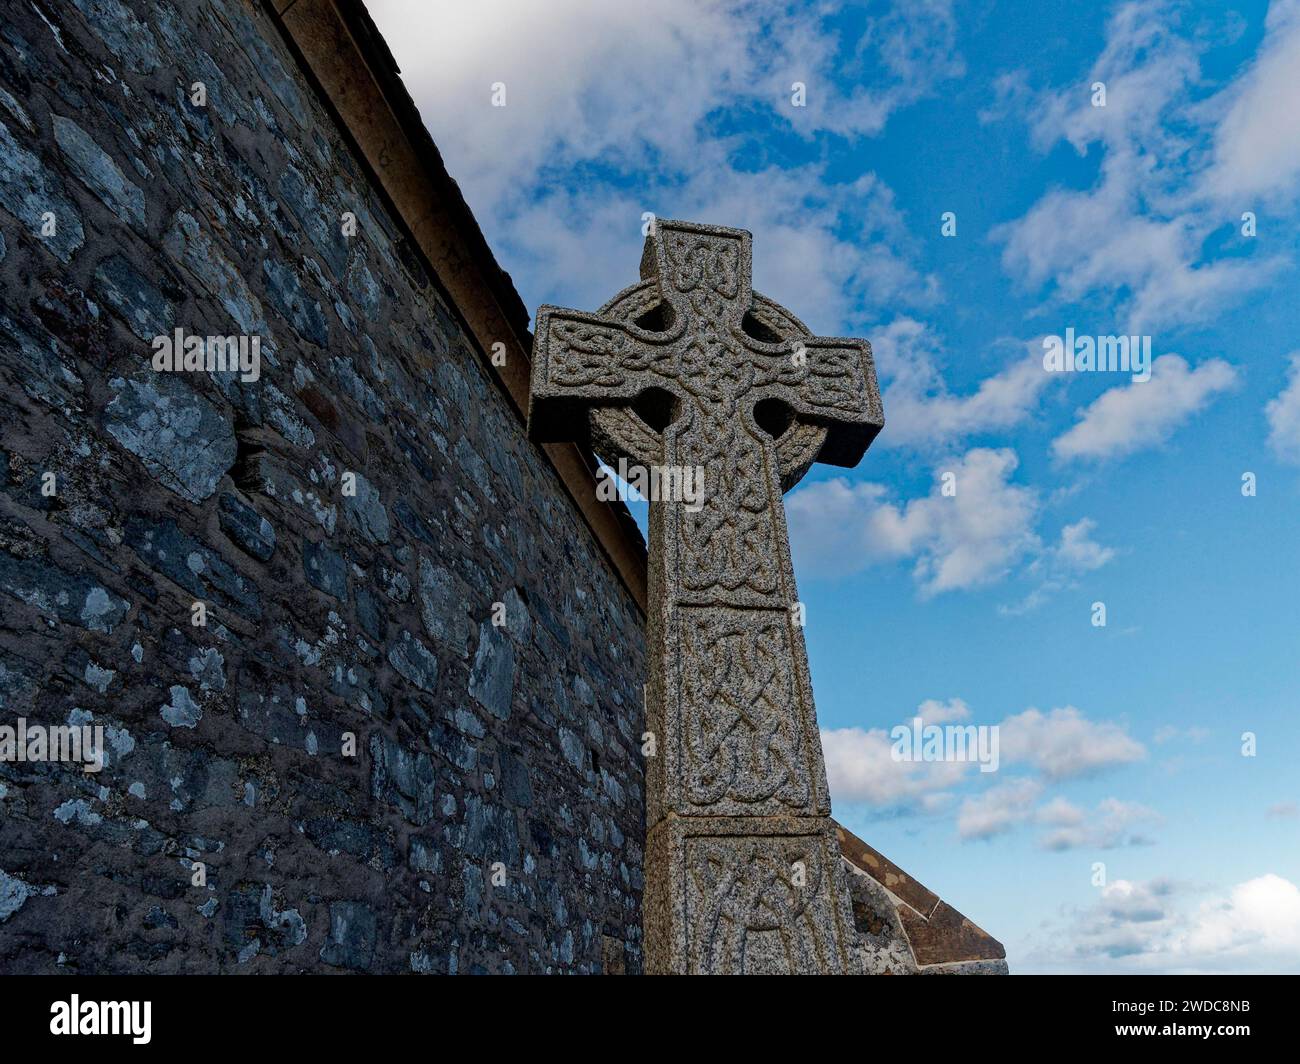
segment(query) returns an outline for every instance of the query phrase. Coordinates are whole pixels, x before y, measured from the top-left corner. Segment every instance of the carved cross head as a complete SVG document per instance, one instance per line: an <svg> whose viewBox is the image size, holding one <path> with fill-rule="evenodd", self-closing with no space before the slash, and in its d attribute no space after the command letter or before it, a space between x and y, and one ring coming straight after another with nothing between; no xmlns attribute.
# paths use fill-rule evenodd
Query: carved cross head
<svg viewBox="0 0 1300 1064"><path fill-rule="evenodd" d="M839 466L854 466L883 425L883 413L869 344L863 340L814 336L792 313L751 288L751 234L743 230L659 219L644 246L640 282L623 290L594 314L546 305L538 309L534 344L528 432L538 442L586 441L605 457L623 457L646 466L666 461L664 439L735 434L739 425L764 448L773 447L782 491L790 489L815 460Z"/></svg>

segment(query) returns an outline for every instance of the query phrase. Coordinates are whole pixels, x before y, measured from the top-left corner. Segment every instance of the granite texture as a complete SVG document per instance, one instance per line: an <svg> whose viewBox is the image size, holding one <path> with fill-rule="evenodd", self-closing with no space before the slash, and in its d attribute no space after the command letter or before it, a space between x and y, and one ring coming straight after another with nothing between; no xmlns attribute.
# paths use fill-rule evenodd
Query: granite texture
<svg viewBox="0 0 1300 1064"><path fill-rule="evenodd" d="M853 466L884 423L870 347L862 340L814 337L791 313L751 290L751 237L743 230L658 219L646 241L639 284L626 288L595 314L542 306L537 317L529 429L535 439L588 438L604 457L702 476L699 498L652 498L647 646L650 675L646 722L658 745L647 766L646 963L653 973L840 973L860 970L847 881L833 824L781 496L817 461Z"/></svg>

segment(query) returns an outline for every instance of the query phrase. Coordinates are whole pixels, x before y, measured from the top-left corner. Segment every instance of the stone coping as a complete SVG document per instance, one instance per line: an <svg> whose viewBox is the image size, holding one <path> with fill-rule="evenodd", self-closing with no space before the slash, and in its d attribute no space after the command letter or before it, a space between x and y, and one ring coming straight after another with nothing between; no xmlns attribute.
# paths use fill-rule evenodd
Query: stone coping
<svg viewBox="0 0 1300 1064"><path fill-rule="evenodd" d="M884 887L896 899L898 915L919 969L922 973L931 966L950 965L961 962L1005 962L1005 950L1002 944L866 843L837 823L836 827L841 851L844 858Z"/></svg>

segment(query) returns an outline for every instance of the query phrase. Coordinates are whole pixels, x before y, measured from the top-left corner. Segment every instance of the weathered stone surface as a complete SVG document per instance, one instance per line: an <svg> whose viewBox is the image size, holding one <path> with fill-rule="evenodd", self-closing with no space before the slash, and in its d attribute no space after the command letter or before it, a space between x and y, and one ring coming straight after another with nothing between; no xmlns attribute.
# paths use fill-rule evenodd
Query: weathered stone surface
<svg viewBox="0 0 1300 1064"><path fill-rule="evenodd" d="M141 559L151 564L154 570L188 591L197 599L210 600L255 619L261 617L261 603L256 587L218 553L198 539L181 531L178 522L169 519L153 523L137 516L127 520L123 533L123 541Z"/></svg>
<svg viewBox="0 0 1300 1064"><path fill-rule="evenodd" d="M66 573L34 560L17 558L0 553L0 590L48 615L57 617L63 622L94 631L110 633L130 609L130 603L84 575Z"/></svg>
<svg viewBox="0 0 1300 1064"><path fill-rule="evenodd" d="M161 64L156 38L150 27L136 18L135 14L119 0L72 0L87 21L103 39L108 51L125 62L131 71L138 74L149 74Z"/></svg>
<svg viewBox="0 0 1300 1064"><path fill-rule="evenodd" d="M399 807L408 820L417 825L425 825L434 813L435 778L432 762L427 754L413 752L390 738L375 735L371 741L372 766L371 793L374 798L386 801Z"/></svg>
<svg viewBox="0 0 1300 1064"><path fill-rule="evenodd" d="M84 243L84 233L79 215L64 193L62 183L40 161L36 154L21 147L4 123L0 121L0 205L65 263ZM54 231L48 236L43 233L47 214L53 218Z"/></svg>
<svg viewBox="0 0 1300 1064"><path fill-rule="evenodd" d="M927 914L933 911L940 901L939 897L869 845L842 826L837 825L838 838L842 853L849 862L872 877L891 893L919 913Z"/></svg>
<svg viewBox="0 0 1300 1064"><path fill-rule="evenodd" d="M512 407L395 220L261 5L235 0L78 0L13 7L0 37L0 363L6 386L0 437L0 705L33 721L104 723L109 757L93 778L74 765L0 765L0 972L592 972L602 968L605 936L622 943L628 971L640 971L642 823L641 615L545 455L528 443ZM149 340L179 326L189 335L260 335L261 380L249 384L208 372L154 373ZM504 600L509 619L498 656L490 639L471 695L480 624ZM584 767L577 771L560 748L560 727L575 736ZM208 107L193 107L185 90L196 79L208 84ZM191 887L188 861L207 864L208 888ZM356 213L358 233L345 239L337 224L344 210ZM341 490L348 470L366 485L353 500ZM57 497L40 495L42 472L57 474ZM193 601L207 603L207 627L190 624ZM506 864L507 887L492 884L493 863ZM55 234L41 236L43 212L55 214ZM573 694L577 675L594 697Z"/></svg>
<svg viewBox="0 0 1300 1064"><path fill-rule="evenodd" d="M515 674L515 653L513 645L503 628L495 627L488 621L480 625L479 643L469 681L469 694L498 719L505 720L510 717Z"/></svg>
<svg viewBox="0 0 1300 1064"><path fill-rule="evenodd" d="M846 860L847 878L857 939L856 947L861 968L865 973L875 975L916 975L918 968L897 908L886 889L875 879Z"/></svg>
<svg viewBox="0 0 1300 1064"><path fill-rule="evenodd" d="M216 241L204 232L198 220L186 209L176 211L172 227L163 239L163 248L171 258L211 295L215 297L244 333L253 334L261 332L266 328L260 301L252 292L246 280Z"/></svg>
<svg viewBox="0 0 1300 1064"><path fill-rule="evenodd" d="M348 583L347 574L347 565L341 554L324 544L306 541L303 546L303 565L306 578L309 583L321 591L339 600L346 600Z"/></svg>
<svg viewBox="0 0 1300 1064"><path fill-rule="evenodd" d="M268 561L274 552L276 541L273 525L254 510L229 493L223 493L219 499L219 520L222 530L245 552L263 562Z"/></svg>
<svg viewBox="0 0 1300 1064"><path fill-rule="evenodd" d="M919 965L923 966L938 963L992 959L1002 959L991 955L994 950L1001 955L1001 947L980 928L942 900L934 911L925 916L906 908L902 910L902 918Z"/></svg>
<svg viewBox="0 0 1300 1064"><path fill-rule="evenodd" d="M204 647L189 659L189 669L191 674L198 683L203 691L219 691L224 690L226 683L224 668L225 663L221 652L213 647Z"/></svg>
<svg viewBox="0 0 1300 1064"><path fill-rule="evenodd" d="M170 690L171 700L161 708L160 715L171 727L186 728L194 728L202 718L202 710L193 700L188 689L181 685L173 685Z"/></svg>
<svg viewBox="0 0 1300 1064"><path fill-rule="evenodd" d="M866 971L872 974L1008 974L1003 946L888 859L842 826L836 825L839 846L848 878L859 950Z"/></svg>
<svg viewBox="0 0 1300 1064"><path fill-rule="evenodd" d="M290 165L280 177L279 188L283 200L302 225L315 249L330 266L335 279L340 279L346 271L348 254L346 238L342 235L339 227L330 223L340 213L322 202L315 187L308 181L297 167Z"/></svg>
<svg viewBox="0 0 1300 1064"><path fill-rule="evenodd" d="M302 944L307 938L307 928L300 912L295 908L280 910L275 907L273 888L269 885L246 884L233 889L223 912L223 936L231 950L238 951L237 963L244 964L260 954L273 956ZM175 926L175 919L163 914Z"/></svg>
<svg viewBox="0 0 1300 1064"><path fill-rule="evenodd" d="M843 866L829 817L730 817L672 816L656 825L646 841L645 960L647 971L686 974L857 974L862 972Z"/></svg>
<svg viewBox="0 0 1300 1064"><path fill-rule="evenodd" d="M114 161L94 140L88 133L70 119L54 114L51 119L56 142L68 160L73 173L111 210L127 217L135 226L144 226L144 196L140 188L128 179Z"/></svg>
<svg viewBox="0 0 1300 1064"><path fill-rule="evenodd" d="M367 970L370 966L376 944L376 918L374 913L367 905L354 901L341 901L330 904L330 923L328 940L320 951L320 958L329 965L363 971Z"/></svg>
<svg viewBox="0 0 1300 1064"><path fill-rule="evenodd" d="M790 611L798 601L781 497L816 460L853 466L884 423L869 345L859 340L814 337L792 314L752 290L749 232L659 219L643 250L642 282L622 292L595 314L544 306L537 311L529 424L533 438L546 441L589 437L605 458L700 473L699 497L651 498L648 730L658 739L659 756L649 759L647 784L646 955L648 971L682 973L858 970L855 934L833 826L803 636ZM651 389L673 397L671 422L659 433L631 407Z"/></svg>
<svg viewBox="0 0 1300 1064"><path fill-rule="evenodd" d="M115 254L104 260L95 271L95 291L109 305L121 314L129 327L139 338L147 342L160 335L169 333L173 325L174 309L158 288L138 271L123 255Z"/></svg>
<svg viewBox="0 0 1300 1064"><path fill-rule="evenodd" d="M311 301L306 295L295 271L291 266L267 259L263 264L263 271L272 302L282 315L302 337L322 347L328 343L328 327L322 314L319 302Z"/></svg>
<svg viewBox="0 0 1300 1064"><path fill-rule="evenodd" d="M402 630L398 640L389 650L388 659L391 665L407 680L423 690L433 692L436 688L438 672L438 658L408 631Z"/></svg>
<svg viewBox="0 0 1300 1064"><path fill-rule="evenodd" d="M218 482L236 458L236 443L230 423L221 416L215 406L172 375L147 371L129 379L115 378L109 383L115 394L105 410L105 430L142 461L146 469L164 485L191 502L202 502L214 492Z"/></svg>
<svg viewBox="0 0 1300 1064"><path fill-rule="evenodd" d="M464 656L469 652L467 647L471 626L465 598L456 584L456 578L450 570L434 564L421 554L418 570L418 586L422 621L428 634L446 647Z"/></svg>
<svg viewBox="0 0 1300 1064"><path fill-rule="evenodd" d="M0 923L6 921L23 906L26 901L36 893L27 883L0 870Z"/></svg>
<svg viewBox="0 0 1300 1064"><path fill-rule="evenodd" d="M973 960L953 963L937 963L921 968L917 974L924 975L981 975L998 976L1010 974L1006 960Z"/></svg>
<svg viewBox="0 0 1300 1064"><path fill-rule="evenodd" d="M345 511L359 532L372 543L385 545L389 540L389 526L387 512L375 487L361 475L357 473L355 495L344 495L343 499Z"/></svg>

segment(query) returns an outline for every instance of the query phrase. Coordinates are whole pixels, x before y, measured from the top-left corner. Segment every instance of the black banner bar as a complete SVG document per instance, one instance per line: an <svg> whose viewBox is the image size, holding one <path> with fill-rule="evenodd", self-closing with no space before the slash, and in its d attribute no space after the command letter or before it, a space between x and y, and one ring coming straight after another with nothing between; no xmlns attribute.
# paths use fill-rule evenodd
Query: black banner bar
<svg viewBox="0 0 1300 1064"><path fill-rule="evenodd" d="M0 978L0 1009L6 1050L95 1050L110 1042L124 1050L247 1054L254 1049L328 1050L333 1054L380 1049L405 1037L449 1050L464 1037L488 1053L514 1047L607 1057L619 1047L664 1045L670 1029L699 1031L700 1039L734 1047L784 1027L796 1038L810 1029L794 1017L821 1018L812 1029L828 1040L804 1052L827 1052L834 1039L847 1037L867 1054L885 1048L920 1052L949 1046L1000 1053L1012 1048L1119 1046L1184 1053L1198 1044L1220 1054L1268 1047L1292 1031L1300 979L1294 976L845 978L715 980L494 978L490 986L481 979L400 977L69 976Z"/></svg>

